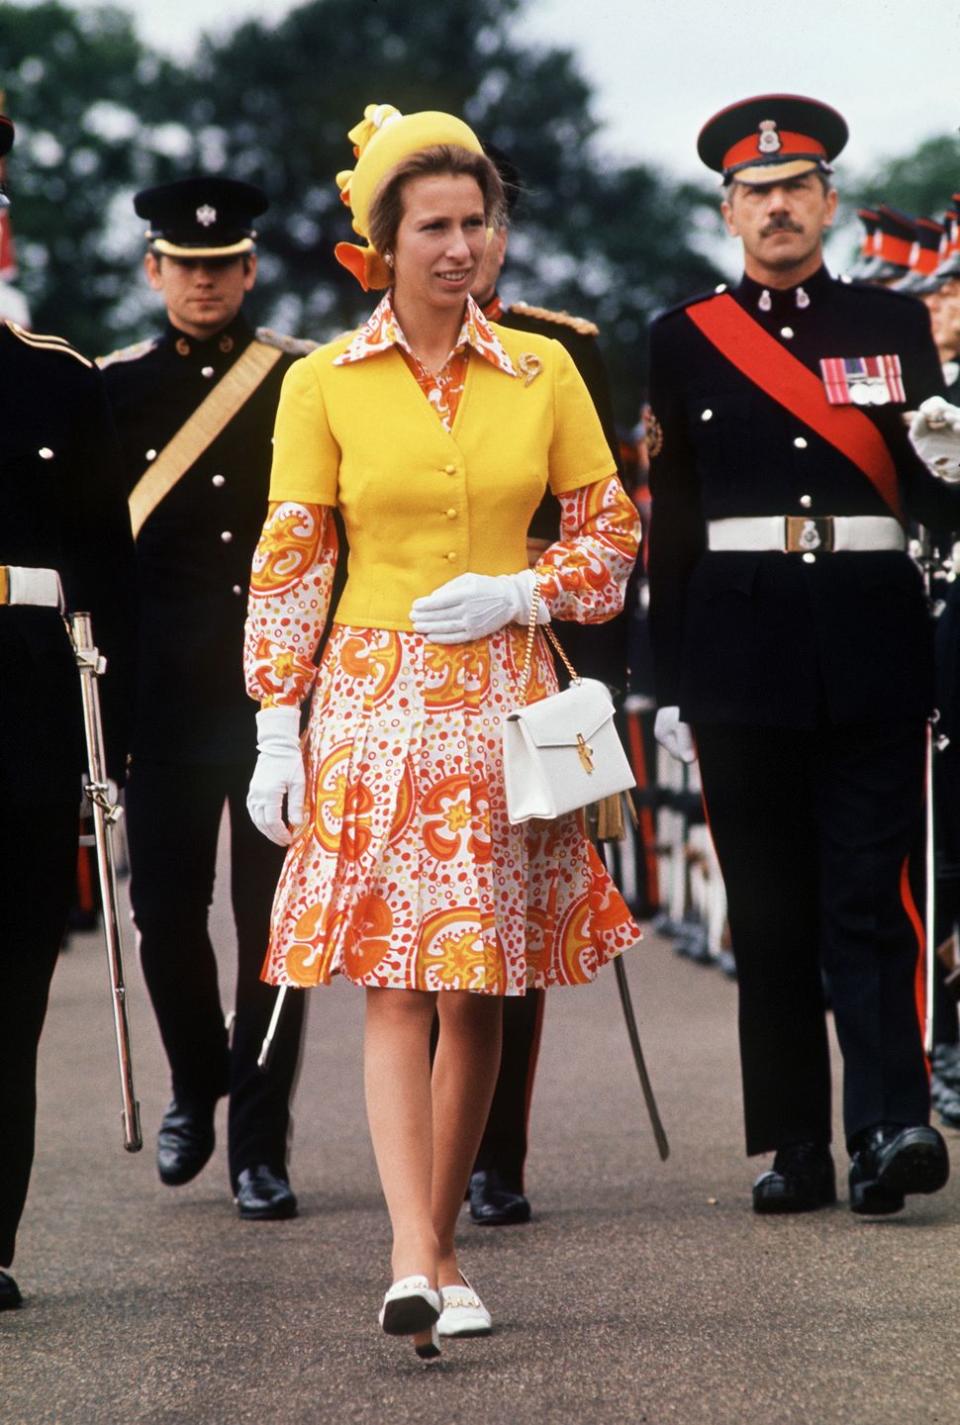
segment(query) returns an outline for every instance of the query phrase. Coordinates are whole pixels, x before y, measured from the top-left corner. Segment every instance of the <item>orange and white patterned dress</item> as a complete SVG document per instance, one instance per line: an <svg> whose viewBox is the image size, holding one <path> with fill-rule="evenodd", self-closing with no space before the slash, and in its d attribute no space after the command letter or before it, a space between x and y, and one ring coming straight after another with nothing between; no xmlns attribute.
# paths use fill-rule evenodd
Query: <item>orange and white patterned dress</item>
<svg viewBox="0 0 960 1425"><path fill-rule="evenodd" d="M575 815L511 827L505 809L501 743L503 718L516 704L526 630L514 624L476 642L441 646L412 631L334 624L318 671L312 660L327 616L338 549L331 508L289 500L272 503L254 559L244 655L248 692L265 706L297 706L313 691L308 727L303 740L307 785L304 823L296 829L277 889L263 978L273 985L315 986L340 973L362 986L523 994L527 988L587 983L603 963L639 941L640 932ZM599 622L618 612L640 538L636 510L615 476L561 496L562 535L538 563L543 598L553 617ZM338 360L343 364L373 359L396 346L447 431L454 420L469 361L488 361L513 371L496 333L471 300L454 352L437 377L424 370L406 344L387 296ZM538 638L530 696L543 696L558 686L546 642Z"/></svg>

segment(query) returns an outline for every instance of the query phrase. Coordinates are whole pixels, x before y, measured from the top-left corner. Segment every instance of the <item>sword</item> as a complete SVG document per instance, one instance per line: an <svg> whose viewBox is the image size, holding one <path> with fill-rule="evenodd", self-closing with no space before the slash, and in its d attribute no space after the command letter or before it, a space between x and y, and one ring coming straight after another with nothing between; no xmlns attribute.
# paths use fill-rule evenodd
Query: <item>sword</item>
<svg viewBox="0 0 960 1425"><path fill-rule="evenodd" d="M257 1066L263 1073L268 1070L273 1045L288 987L283 985L278 992L268 1026L257 1061Z"/></svg>
<svg viewBox="0 0 960 1425"><path fill-rule="evenodd" d="M122 813L121 805L112 800L107 773L98 685L97 680L106 670L106 661L94 644L91 619L88 613L76 612L68 620L68 630L80 676L89 779L84 790L92 809L99 879L103 910L103 925L110 980L111 995L121 1088L124 1147L129 1152L139 1151L143 1145L138 1101L135 1094L126 1001L113 830Z"/></svg>
<svg viewBox="0 0 960 1425"><path fill-rule="evenodd" d="M925 901L924 908L925 966L924 1049L928 1057L932 1054L934 1041L934 1006L936 951L936 854L934 820L934 760L936 753L949 745L949 739L935 731L941 714L935 709L927 720L925 756ZM917 539L911 541L909 552L921 571L928 607L933 618L938 617L942 609L934 599L933 579L939 560L929 531L920 526Z"/></svg>
<svg viewBox="0 0 960 1425"><path fill-rule="evenodd" d="M614 962L617 984L627 1030L642 1091L660 1158L666 1162L670 1152L669 1142L660 1117L651 1082L646 1067L642 1050L625 967L621 956L617 956Z"/></svg>
<svg viewBox="0 0 960 1425"><path fill-rule="evenodd" d="M661 1161L666 1161L670 1152L669 1142L661 1119L649 1075L646 1067L626 971L622 956L617 956L614 961L615 975L626 1027L643 1096ZM601 843L608 871L613 876L609 841Z"/></svg>

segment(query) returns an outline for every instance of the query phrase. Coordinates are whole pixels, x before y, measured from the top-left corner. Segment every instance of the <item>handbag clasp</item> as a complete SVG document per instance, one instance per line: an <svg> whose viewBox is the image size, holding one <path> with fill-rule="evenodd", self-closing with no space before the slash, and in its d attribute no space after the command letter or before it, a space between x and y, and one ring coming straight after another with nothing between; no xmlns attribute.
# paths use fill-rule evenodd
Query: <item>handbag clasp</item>
<svg viewBox="0 0 960 1425"><path fill-rule="evenodd" d="M577 749L580 760L584 770L589 774L594 773L593 750L586 742L581 732L577 734Z"/></svg>

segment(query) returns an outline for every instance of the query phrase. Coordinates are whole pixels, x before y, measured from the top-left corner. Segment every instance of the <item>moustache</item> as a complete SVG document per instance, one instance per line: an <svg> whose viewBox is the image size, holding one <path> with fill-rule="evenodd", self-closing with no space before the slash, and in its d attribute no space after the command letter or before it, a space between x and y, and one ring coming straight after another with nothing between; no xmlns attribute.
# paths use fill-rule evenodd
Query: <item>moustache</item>
<svg viewBox="0 0 960 1425"><path fill-rule="evenodd" d="M771 219L761 231L761 236L767 236L779 231L783 231L802 234L803 230L802 226L784 214Z"/></svg>

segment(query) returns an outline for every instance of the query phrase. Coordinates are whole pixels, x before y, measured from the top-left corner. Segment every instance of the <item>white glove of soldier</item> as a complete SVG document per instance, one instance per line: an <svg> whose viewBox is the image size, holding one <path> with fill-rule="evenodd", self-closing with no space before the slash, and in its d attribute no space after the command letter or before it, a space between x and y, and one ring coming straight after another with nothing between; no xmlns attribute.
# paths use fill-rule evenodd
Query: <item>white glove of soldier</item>
<svg viewBox="0 0 960 1425"><path fill-rule="evenodd" d="M287 821L295 828L303 821L303 806L305 791L305 776L299 735L300 713L297 707L268 707L256 714L258 758L247 795L247 810L254 824L260 832L278 845L287 846L292 840L292 833L283 820L283 798L287 803Z"/></svg>
<svg viewBox="0 0 960 1425"><path fill-rule="evenodd" d="M960 407L951 404L938 395L924 401L910 420L909 437L917 453L934 475L950 484L960 481Z"/></svg>
<svg viewBox="0 0 960 1425"><path fill-rule="evenodd" d="M698 759L690 726L681 720L678 707L663 707L658 710L655 717L654 732L655 740L673 757L688 765Z"/></svg>
<svg viewBox="0 0 960 1425"><path fill-rule="evenodd" d="M491 576L469 573L455 577L429 595L413 602L410 615L414 630L436 643L453 644L470 641L489 635L511 622L528 623L536 582L534 571L527 569L512 575ZM549 612L541 600L538 608L537 623L549 623Z"/></svg>

